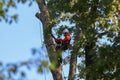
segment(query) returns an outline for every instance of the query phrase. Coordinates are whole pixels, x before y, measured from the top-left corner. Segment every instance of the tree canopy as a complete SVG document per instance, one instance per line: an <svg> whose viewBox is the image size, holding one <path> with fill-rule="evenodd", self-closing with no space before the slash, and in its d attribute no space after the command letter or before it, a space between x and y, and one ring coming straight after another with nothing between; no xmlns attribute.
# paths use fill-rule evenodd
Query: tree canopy
<svg viewBox="0 0 120 80"><path fill-rule="evenodd" d="M41 13L43 12L42 17L41 19L40 13L38 17L36 13L36 15L41 21L43 23L44 31L44 37L45 43L47 47L48 52L52 52L53 53L48 46L51 30L54 30L57 34L61 35L62 30L67 27L70 31L72 38L73 42L71 48L70 47L71 53L71 62L70 64L76 67L73 69L78 69L79 73L78 74L74 74L74 78L72 76L72 80L76 79L75 78L76 77L81 79L92 80L118 80L120 77L119 73L120 69L119 70L120 61L119 63L120 57L119 53L120 45L120 1L118 0L45 0L39 0L41 1L36 0L39 6ZM21 2L25 4L26 0L19 0L15 1L11 0L7 1L3 0L0 3L0 20L6 20L7 23L9 19L9 16L7 16L7 13L10 7L11 7L15 8L17 3ZM17 14L10 16L10 20L9 22L10 24L12 19L16 20L17 18ZM61 25L62 22L66 22L65 23L69 22L69 26L68 24L63 24ZM44 62L43 65L47 66L48 63ZM33 0L27 2L31 3L28 5L31 5ZM75 60L78 58L82 59L79 61ZM69 75L72 74L71 70L70 72L69 70ZM38 69L42 70L41 67ZM59 25L61 26L56 26ZM58 29L53 29L56 28ZM72 66L71 67L72 70Z"/></svg>
<svg viewBox="0 0 120 80"><path fill-rule="evenodd" d="M75 24L75 26L73 26L72 30L74 34L73 38L75 42L73 44L72 50L75 55L76 51L81 58L83 57L83 63L80 63L79 66L79 70L80 72L79 77L84 78L85 78L85 76L88 72L89 78L90 79L119 79L119 75L116 69L119 63L119 60L116 61L116 60L119 55L117 57L116 55L120 53L116 50L119 50L119 31L120 23L119 25L120 19L120 12L119 7L120 1L118 0L76 0L66 1L68 0L61 1L63 0L50 0L48 3L48 9L50 13L51 18L57 22L55 23L59 23L61 21L68 21L72 24ZM82 30L82 34L79 35L80 29ZM61 4L65 4L63 5L61 7ZM117 40L117 44L116 42Z"/></svg>

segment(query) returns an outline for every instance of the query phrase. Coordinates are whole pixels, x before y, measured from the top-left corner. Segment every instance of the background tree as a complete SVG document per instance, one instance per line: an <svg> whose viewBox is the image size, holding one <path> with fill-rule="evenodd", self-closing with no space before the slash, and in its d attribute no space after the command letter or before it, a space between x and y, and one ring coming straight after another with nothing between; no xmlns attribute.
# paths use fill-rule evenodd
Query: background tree
<svg viewBox="0 0 120 80"><path fill-rule="evenodd" d="M118 0L69 0L71 1L65 0L50 0L44 1L46 0L39 0L41 1L37 1L40 11L40 13L37 13L36 16L42 23L43 25L44 35L44 39L49 56L49 57L51 64L54 64L54 68L49 67L53 76L54 80L62 80L62 69L61 67L58 63L54 62L58 59L52 55L57 53L53 44L53 42L50 34L53 28L56 28L56 25L61 23L62 22L68 22L71 24L70 25L74 24L74 26L68 26L67 24L64 26L68 27L73 34L72 39L73 41L71 49L70 47L71 53L70 67L69 74L69 78L70 80L74 80L76 76L87 80L94 80L92 79L101 80L110 80L114 79L116 80L120 78L119 73L119 46L120 38L119 34L120 34L119 30L120 24L120 8L119 10L120 1ZM60 26L59 25L56 32L61 33L61 30L65 27ZM76 68L78 68L79 74L76 75ZM78 61L77 60L77 57L81 58L81 61ZM27 1L23 0L18 0L19 2L21 1ZM3 12L6 10L1 8ZM5 16L4 18L2 13L1 15L5 20ZM13 2L15 1L9 0ZM78 62L78 66L77 63L77 62Z"/></svg>

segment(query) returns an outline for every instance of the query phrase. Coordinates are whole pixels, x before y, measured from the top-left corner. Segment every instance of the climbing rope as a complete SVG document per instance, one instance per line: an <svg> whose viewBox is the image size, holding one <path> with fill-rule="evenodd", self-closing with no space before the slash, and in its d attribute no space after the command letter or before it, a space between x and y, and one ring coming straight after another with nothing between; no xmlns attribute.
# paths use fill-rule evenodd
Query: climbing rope
<svg viewBox="0 0 120 80"><path fill-rule="evenodd" d="M42 27L40 24L40 22L39 22L40 34L40 42L42 45L43 47L43 35L42 30L43 32Z"/></svg>
<svg viewBox="0 0 120 80"><path fill-rule="evenodd" d="M44 76L45 80L46 80L46 73L44 68L43 73L44 71Z"/></svg>
<svg viewBox="0 0 120 80"><path fill-rule="evenodd" d="M43 40L43 34L42 31L43 33L42 26L40 23L39 21L39 23L40 35L40 42L42 49L44 47ZM44 77L45 79L43 80L47 80L46 77L46 73L44 68L43 70ZM39 10L38 11L39 13Z"/></svg>
<svg viewBox="0 0 120 80"><path fill-rule="evenodd" d="M70 61L71 55L70 54L70 50L68 48L67 55L63 60L63 64L65 65L69 63Z"/></svg>
<svg viewBox="0 0 120 80"><path fill-rule="evenodd" d="M62 65L61 63L62 72L63 76L63 80L67 80L68 77L66 76L65 75L63 68L64 64L65 66L64 61ZM67 56L64 58L67 58L71 56L70 53L69 47L67 51ZM70 61L70 58L69 59ZM66 64L69 62L65 61L68 62Z"/></svg>
<svg viewBox="0 0 120 80"><path fill-rule="evenodd" d="M70 56L70 49L68 47L68 56Z"/></svg>
<svg viewBox="0 0 120 80"><path fill-rule="evenodd" d="M63 80L66 80L67 76L66 78L65 76L63 68L63 65L61 65L63 77Z"/></svg>

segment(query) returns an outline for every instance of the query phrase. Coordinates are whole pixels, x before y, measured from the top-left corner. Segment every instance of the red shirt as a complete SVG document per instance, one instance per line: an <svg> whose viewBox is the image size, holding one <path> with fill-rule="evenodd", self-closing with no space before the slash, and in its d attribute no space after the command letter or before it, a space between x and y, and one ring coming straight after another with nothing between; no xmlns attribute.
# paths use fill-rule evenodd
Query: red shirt
<svg viewBox="0 0 120 80"><path fill-rule="evenodd" d="M71 39L70 35L66 35L64 39L62 39L62 41L63 43L67 41L70 41Z"/></svg>
<svg viewBox="0 0 120 80"><path fill-rule="evenodd" d="M55 39L56 44L57 43L61 43L59 42L65 43L66 41L70 41L71 39L70 35L67 34L67 36L66 34L64 39Z"/></svg>

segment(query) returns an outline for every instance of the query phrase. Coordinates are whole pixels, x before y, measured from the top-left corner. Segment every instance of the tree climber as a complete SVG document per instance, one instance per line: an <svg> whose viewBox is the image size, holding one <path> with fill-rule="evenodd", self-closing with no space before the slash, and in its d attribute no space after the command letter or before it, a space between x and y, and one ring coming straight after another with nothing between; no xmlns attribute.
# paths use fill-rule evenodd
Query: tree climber
<svg viewBox="0 0 120 80"><path fill-rule="evenodd" d="M52 34L52 36L55 40L55 41L57 44L56 49L58 49L67 50L70 44L71 38L69 34L69 30L68 29L64 29L63 31L64 37L64 39L59 38L55 38Z"/></svg>
<svg viewBox="0 0 120 80"><path fill-rule="evenodd" d="M69 34L69 30L68 29L64 29L63 31L64 37L64 39L59 38L55 38L52 34L52 36L57 44L56 49L57 50L67 50L70 44L71 38ZM63 56L61 56L59 57L58 58L60 63L62 63L62 58L60 58Z"/></svg>

